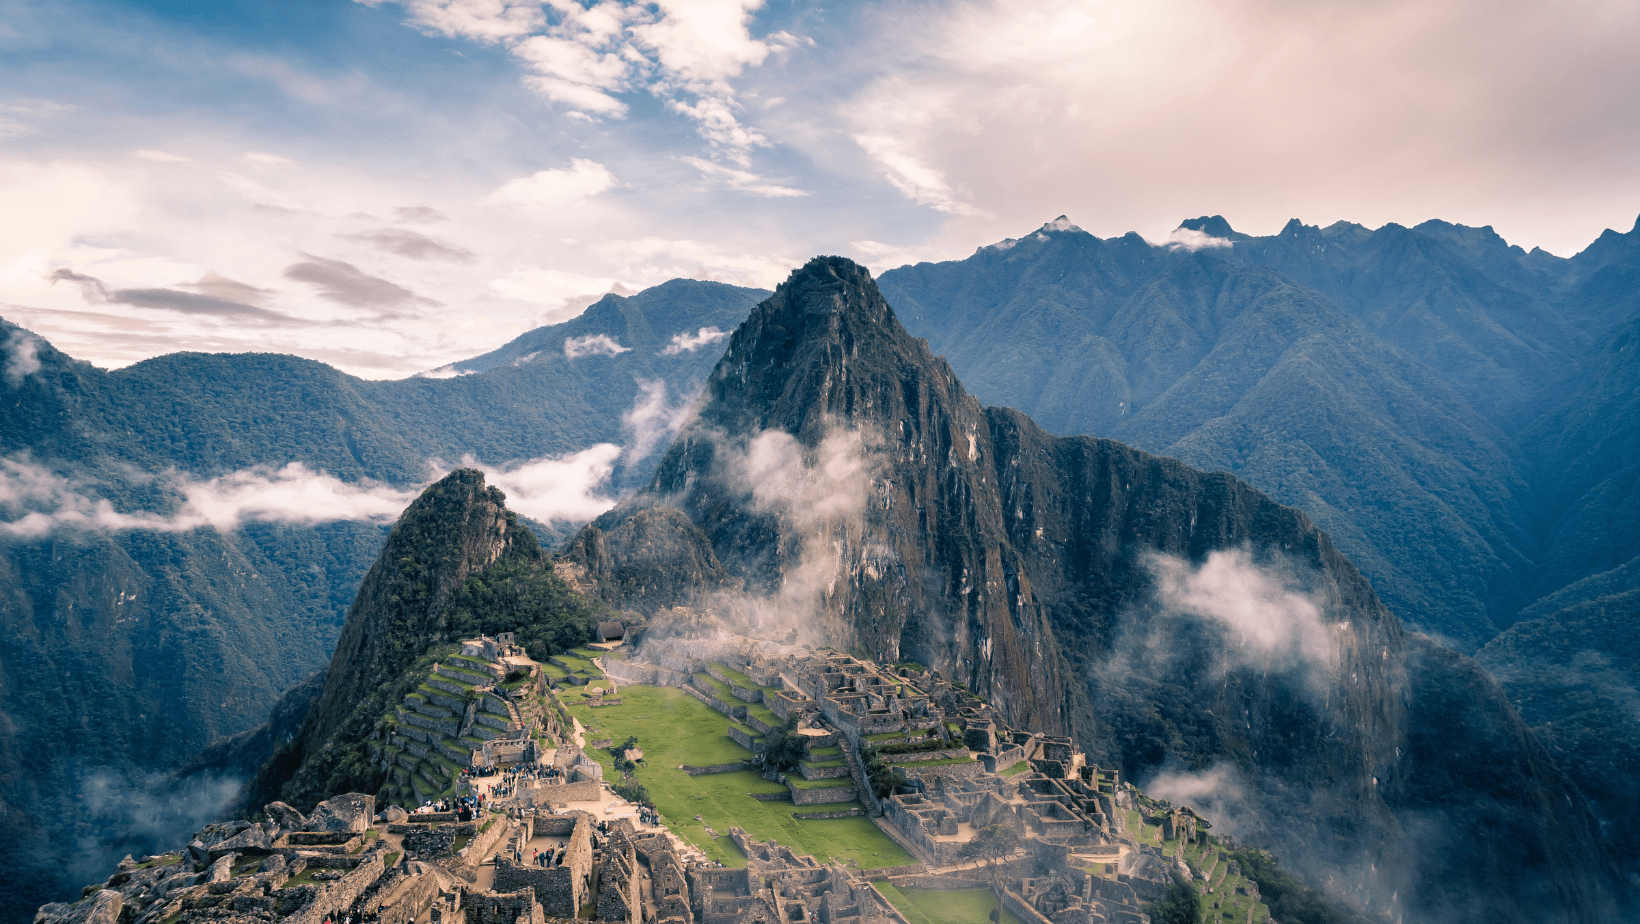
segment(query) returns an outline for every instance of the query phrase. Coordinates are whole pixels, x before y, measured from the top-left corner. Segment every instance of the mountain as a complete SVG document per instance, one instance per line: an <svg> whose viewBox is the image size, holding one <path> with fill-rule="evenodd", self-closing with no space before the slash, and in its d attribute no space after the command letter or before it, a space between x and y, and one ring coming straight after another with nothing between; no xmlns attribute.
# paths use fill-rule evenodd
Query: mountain
<svg viewBox="0 0 1640 924"><path fill-rule="evenodd" d="M868 273L843 258L818 258L796 272L738 328L710 377L698 412L667 451L650 485L584 529L568 547L565 566L612 605L632 605L658 618L654 633L685 609L775 638L812 638L888 661L917 660L986 697L1017 725L1073 734L1092 757L1154 787L1217 799L1208 808L1242 839L1274 848L1337 895L1417 920L1605 920L1611 912L1610 864L1587 806L1479 665L1404 628L1329 538L1304 515L1224 473L1207 474L1103 438L1052 436L1016 410L981 407L944 361L906 331ZM1117 241L1101 265L1108 281L1152 255ZM677 568L701 580L644 581Z"/></svg>
<svg viewBox="0 0 1640 924"><path fill-rule="evenodd" d="M1535 548L1533 502L1506 431L1474 408L1447 376L1421 362L1334 300L1278 271L1236 260L1223 247L1192 251L1154 247L1134 235L1104 241L1062 222L1020 239L982 249L967 260L894 269L881 279L884 294L903 309L908 331L927 338L983 400L1019 408L1054 433L1104 435L1208 470L1228 471L1309 514L1365 572L1391 608L1416 626L1472 650L1496 633L1525 600L1525 566Z"/></svg>
<svg viewBox="0 0 1640 924"><path fill-rule="evenodd" d="M316 511L283 509L236 526L184 528L165 521L184 507L181 485L217 478L272 478L290 462L364 490L381 483L403 492L433 477L432 461L453 464L470 455L495 466L582 450L596 443L626 444L610 487L644 483L656 459L637 454L638 435L621 417L652 398L675 407L699 388L718 353L709 330L741 316L767 292L707 282L676 280L632 296L608 295L570 322L530 332L451 378L372 382L290 356L172 354L108 372L66 356L37 336L0 321L0 622L7 642L0 675L0 864L16 872L16 887L0 891L0 921L22 921L128 851L153 850L217 812L244 768L226 753L204 760L224 785L179 797L162 779L216 740L253 732L280 695L326 664L362 579L382 548L387 526L353 512L319 524L282 521ZM22 522L28 514L59 514L57 527L35 534ZM107 513L145 517L143 528L101 528ZM570 357L564 344L578 339L597 348Z"/></svg>
<svg viewBox="0 0 1640 924"><path fill-rule="evenodd" d="M1626 819L1640 792L1640 668L1640 653L1633 641L1640 633L1640 561L1639 557L1618 568L1578 581L1523 611L1521 620L1486 645L1476 657L1495 676L1522 715L1592 803L1606 836L1613 840L1624 858L1640 857L1640 835Z"/></svg>
<svg viewBox="0 0 1640 924"><path fill-rule="evenodd" d="M395 523L380 557L366 576L325 674L322 692L313 698L299 734L277 751L253 781L241 802L252 807L277 797L305 807L343 791L377 792L386 781L386 769L369 758L369 742L380 740L384 715L426 678L433 660L459 650L459 639L502 632L516 632L520 643L539 658L588 641L597 611L563 582L535 535L505 506L505 496L474 470L457 470L425 490Z"/></svg>

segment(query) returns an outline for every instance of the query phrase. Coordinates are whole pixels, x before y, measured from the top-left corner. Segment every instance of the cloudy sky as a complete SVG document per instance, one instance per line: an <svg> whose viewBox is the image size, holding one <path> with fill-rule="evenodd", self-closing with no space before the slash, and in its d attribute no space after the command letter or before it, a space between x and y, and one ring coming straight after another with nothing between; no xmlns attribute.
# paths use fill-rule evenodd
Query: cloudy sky
<svg viewBox="0 0 1640 924"><path fill-rule="evenodd" d="M955 258L1064 214L1091 233L1164 238L1183 218L1218 213L1247 233L1273 233L1289 219L1413 224L1432 217L1495 228L1512 242L1570 256L1607 227L1628 230L1640 208L1640 4L1253 0L1003 0L995 2L877 3L798 0L419 0L169 3L0 0L0 313L76 356L110 368L174 350L295 352L370 378L399 377L488 350L532 327L565 319L603 291L640 288L682 275L769 287L814 253L844 253L882 270L911 260Z"/></svg>

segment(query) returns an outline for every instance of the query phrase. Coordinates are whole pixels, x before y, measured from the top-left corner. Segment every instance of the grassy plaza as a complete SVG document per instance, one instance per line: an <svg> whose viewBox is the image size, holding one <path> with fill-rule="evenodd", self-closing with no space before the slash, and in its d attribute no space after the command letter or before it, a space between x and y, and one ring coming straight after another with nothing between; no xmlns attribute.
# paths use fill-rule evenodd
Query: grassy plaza
<svg viewBox="0 0 1640 924"><path fill-rule="evenodd" d="M589 728L588 740L608 738L618 745L635 736L645 756L634 777L645 786L665 822L677 834L699 847L711 858L736 867L745 861L726 836L730 826L739 826L759 841L771 838L823 862L835 856L855 860L863 868L893 867L915 861L868 818L796 819L792 812L814 812L855 807L858 803L794 806L790 801L759 801L750 795L782 793L787 789L751 770L689 776L679 765L710 766L749 760L753 754L726 737L730 720L680 689L642 685L620 687L621 705L593 708L579 702L570 706L571 713ZM606 749L589 749L589 754L605 766L606 780L619 780L611 754ZM708 834L707 825L719 836Z"/></svg>

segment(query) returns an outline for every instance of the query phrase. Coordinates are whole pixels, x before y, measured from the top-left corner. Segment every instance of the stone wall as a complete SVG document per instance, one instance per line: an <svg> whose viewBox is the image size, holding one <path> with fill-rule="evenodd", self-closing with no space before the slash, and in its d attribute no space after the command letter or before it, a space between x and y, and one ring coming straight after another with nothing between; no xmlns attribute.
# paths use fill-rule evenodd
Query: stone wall
<svg viewBox="0 0 1640 924"><path fill-rule="evenodd" d="M576 782L563 782L541 781L524 789L524 793L537 805L555 805L560 803L596 801L603 798L603 787L597 780L584 780Z"/></svg>
<svg viewBox="0 0 1640 924"><path fill-rule="evenodd" d="M843 802L854 800L857 796L857 790L855 786L818 788L802 789L789 786L794 804L801 805Z"/></svg>
<svg viewBox="0 0 1640 924"><path fill-rule="evenodd" d="M559 867L549 868L515 863L508 855L496 856L494 889L498 891L532 889L545 914L552 917L574 919L587 900L592 884L593 863L592 835L593 816L578 812L570 816L536 817L534 824L534 833L556 833L562 826L560 819L571 822L572 826L563 863Z"/></svg>
<svg viewBox="0 0 1640 924"><path fill-rule="evenodd" d="M731 725L728 730L728 737L743 747L755 753L762 749L762 738L754 737L744 728L738 725Z"/></svg>
<svg viewBox="0 0 1640 924"><path fill-rule="evenodd" d="M439 881L437 875L426 874L419 876L392 896L391 904L378 909L376 924L412 924L430 906L439 892Z"/></svg>
<svg viewBox="0 0 1640 924"><path fill-rule="evenodd" d="M936 779L964 779L984 775L986 771L982 762L974 761L969 763L935 766L919 766L915 764L902 764L897 767L906 774L908 779L919 779L931 789Z"/></svg>
<svg viewBox="0 0 1640 924"><path fill-rule="evenodd" d="M808 820L850 817L859 817L867 815L865 809L856 807L848 810L819 812L792 812L791 817L795 819Z"/></svg>
<svg viewBox="0 0 1640 924"><path fill-rule="evenodd" d="M694 776L738 771L748 769L757 769L758 764L751 761L741 761L732 763L706 766L684 765L683 770L688 776Z"/></svg>
<svg viewBox="0 0 1640 924"><path fill-rule="evenodd" d="M899 754L878 753L878 759L887 764L902 764L936 760L966 758L971 756L970 752L965 748L948 749Z"/></svg>
<svg viewBox="0 0 1640 924"><path fill-rule="evenodd" d="M378 842L378 848L367 852L356 867L341 879L323 884L314 890L314 899L284 920L289 924L320 924L327 915L332 915L347 909L384 871L382 852L383 845Z"/></svg>
<svg viewBox="0 0 1640 924"><path fill-rule="evenodd" d="M530 890L525 889L506 893L467 893L463 900L465 924L541 924L544 920L544 910Z"/></svg>

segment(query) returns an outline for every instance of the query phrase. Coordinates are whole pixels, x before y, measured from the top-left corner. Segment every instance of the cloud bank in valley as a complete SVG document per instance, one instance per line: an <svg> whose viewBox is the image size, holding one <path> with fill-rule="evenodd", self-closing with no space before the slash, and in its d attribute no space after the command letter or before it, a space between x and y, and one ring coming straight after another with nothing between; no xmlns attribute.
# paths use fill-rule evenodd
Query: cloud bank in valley
<svg viewBox="0 0 1640 924"><path fill-rule="evenodd" d="M174 471L156 477L175 505L167 512L121 509L107 495L107 485L95 479L65 475L24 458L0 458L0 536L31 540L64 531L138 531L181 532L209 528L226 533L252 521L305 525L339 521L392 523L426 485L405 488L368 480L350 483L296 461L279 467L261 466L203 479ZM484 471L489 482L504 490L512 510L537 521L577 523L592 519L616 503L607 486L622 447L603 443L572 453L490 466L468 456L460 464ZM429 464L435 479L449 472L448 465Z"/></svg>

